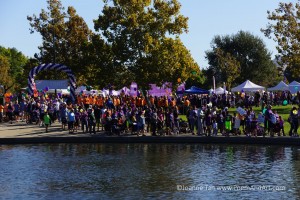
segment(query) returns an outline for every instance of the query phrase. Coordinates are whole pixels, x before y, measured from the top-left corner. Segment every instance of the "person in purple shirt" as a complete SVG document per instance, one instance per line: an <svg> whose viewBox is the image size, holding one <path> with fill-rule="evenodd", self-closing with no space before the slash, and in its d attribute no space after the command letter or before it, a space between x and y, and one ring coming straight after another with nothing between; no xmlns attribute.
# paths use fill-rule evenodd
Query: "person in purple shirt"
<svg viewBox="0 0 300 200"><path fill-rule="evenodd" d="M80 112L81 114L80 115L81 127L83 132L89 132L88 131L88 113L83 109L81 109ZM85 131L84 130L85 128Z"/></svg>
<svg viewBox="0 0 300 200"><path fill-rule="evenodd" d="M15 117L16 121L20 120L19 119L20 113L20 105L17 100L13 105L13 110L14 108L13 114Z"/></svg>

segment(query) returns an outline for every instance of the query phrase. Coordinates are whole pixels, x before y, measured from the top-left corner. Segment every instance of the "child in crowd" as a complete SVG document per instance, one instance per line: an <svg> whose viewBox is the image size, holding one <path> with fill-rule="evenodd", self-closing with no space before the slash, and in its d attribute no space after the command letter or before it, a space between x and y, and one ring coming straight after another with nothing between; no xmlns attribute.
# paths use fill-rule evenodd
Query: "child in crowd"
<svg viewBox="0 0 300 200"><path fill-rule="evenodd" d="M48 127L50 123L51 120L49 115L48 112L45 112L43 118L43 122L45 126L45 128L46 134L48 131Z"/></svg>
<svg viewBox="0 0 300 200"><path fill-rule="evenodd" d="M279 131L278 135L279 134L280 137L280 133L282 129L282 136L285 136L284 129L284 121L280 115L278 119L279 125L279 129L280 127Z"/></svg>
<svg viewBox="0 0 300 200"><path fill-rule="evenodd" d="M213 135L216 136L217 136L218 132L218 124L216 119L213 119L212 121L213 131Z"/></svg>

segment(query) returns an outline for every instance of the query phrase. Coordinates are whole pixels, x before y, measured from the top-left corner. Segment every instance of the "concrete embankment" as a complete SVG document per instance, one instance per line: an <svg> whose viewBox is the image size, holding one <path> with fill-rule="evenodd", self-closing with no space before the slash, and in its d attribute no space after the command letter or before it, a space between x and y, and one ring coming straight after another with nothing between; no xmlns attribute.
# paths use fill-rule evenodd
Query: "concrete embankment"
<svg viewBox="0 0 300 200"><path fill-rule="evenodd" d="M195 143L202 143L209 144L207 143L230 144L249 144L253 145L257 144L262 145L295 145L300 146L300 138L286 138L288 137L272 138L266 137L264 138L260 137L256 138L240 137L207 137L185 136L164 136L160 137L146 136L143 137L131 136L86 136L84 137L32 137L4 138L0 138L0 144L28 144L51 143Z"/></svg>
<svg viewBox="0 0 300 200"><path fill-rule="evenodd" d="M36 125L28 125L20 123L14 124L0 124L0 144L28 144L51 143L202 143L209 144L207 143L230 144L249 144L253 145L257 144L262 145L293 145L300 146L300 138L288 137L252 137L238 136L222 137L224 136L211 137L188 135L189 134L170 136L139 136L134 135L120 136L107 136L102 132L95 134L86 134L82 133L70 134L66 131L62 131L58 124L49 128L49 132L45 134L45 129Z"/></svg>

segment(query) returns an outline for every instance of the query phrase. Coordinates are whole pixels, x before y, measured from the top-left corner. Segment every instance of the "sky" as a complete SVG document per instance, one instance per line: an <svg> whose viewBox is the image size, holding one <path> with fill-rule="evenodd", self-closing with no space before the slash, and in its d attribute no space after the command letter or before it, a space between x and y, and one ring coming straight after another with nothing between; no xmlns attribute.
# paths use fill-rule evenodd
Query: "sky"
<svg viewBox="0 0 300 200"><path fill-rule="evenodd" d="M272 54L273 59L277 53L276 44L272 39L267 39L259 29L265 28L268 23L267 14L268 10L273 11L278 8L279 2L290 2L295 3L299 1L295 0L203 0L178 0L181 4L181 14L189 18L188 24L189 26L189 32L180 36L184 44L190 51L192 56L201 68L207 68L208 66L205 56L205 51L212 49L210 44L214 36L218 35L222 36L236 34L239 30L247 31L256 36L260 37L265 43L266 47ZM39 52L38 48L42 43L41 37L38 33L30 34L29 30L30 26L26 16L38 15L42 9L47 9L47 5L46 0L0 0L0 46L12 48L14 47L28 57L33 57L34 54ZM61 0L62 4L66 9L69 6L73 6L77 12L85 21L88 25L90 29L94 30L93 20L97 19L102 10L103 4L103 0Z"/></svg>

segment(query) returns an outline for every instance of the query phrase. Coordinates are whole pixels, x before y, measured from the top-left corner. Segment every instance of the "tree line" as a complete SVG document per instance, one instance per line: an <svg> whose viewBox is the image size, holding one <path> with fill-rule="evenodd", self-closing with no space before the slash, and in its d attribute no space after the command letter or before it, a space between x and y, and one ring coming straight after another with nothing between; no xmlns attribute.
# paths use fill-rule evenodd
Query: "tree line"
<svg viewBox="0 0 300 200"><path fill-rule="evenodd" d="M38 32L42 37L42 44L38 47L39 51L33 58L28 58L16 49L0 47L0 68L1 72L0 83L7 90L17 90L22 87L26 87L27 77L30 69L42 63L61 63L71 68L77 77L78 84L92 85L97 88L103 88L109 85L119 88L134 81L142 88L147 89L149 83L162 84L169 81L175 86L185 81L187 87L194 85L207 88L212 86L212 77L215 77L217 85L222 85L224 81L229 88L249 79L255 83L267 86L273 85L283 79L284 75L291 79L297 78L300 73L300 62L299 24L300 14L299 3L280 3L279 8L272 12L268 11L268 18L270 22L265 29L260 30L268 37L277 41L277 60L278 66L272 61L271 56L262 39L248 32L240 31L235 34L222 36L218 35L213 38L211 44L211 49L205 52L209 67L204 68L197 64L186 47L180 39L180 34L188 32L188 18L180 13L181 4L176 0L104 0L104 6L98 18L94 20L94 30L90 30L83 18L77 14L76 10L71 6L65 9L60 0L47 0L47 9L42 9L40 13L27 16L31 33ZM37 79L66 79L66 74L54 72L42 72L37 75Z"/></svg>

